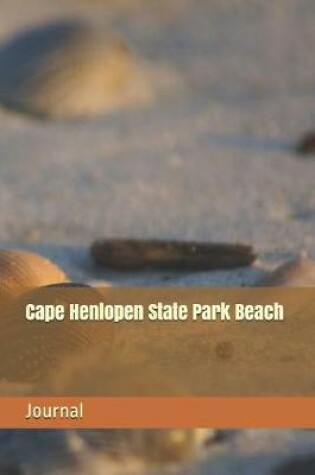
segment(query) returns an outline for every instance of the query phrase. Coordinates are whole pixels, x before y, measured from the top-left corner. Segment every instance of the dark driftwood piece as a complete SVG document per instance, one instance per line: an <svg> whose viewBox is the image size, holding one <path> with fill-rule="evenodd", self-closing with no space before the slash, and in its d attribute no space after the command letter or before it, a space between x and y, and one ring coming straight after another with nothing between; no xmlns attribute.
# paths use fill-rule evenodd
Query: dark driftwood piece
<svg viewBox="0 0 315 475"><path fill-rule="evenodd" d="M251 246L240 244L208 243L200 242L165 241L153 240L135 240L105 239L94 242L91 247L91 253L94 259L98 262L109 268L120 270L141 270L145 269L193 271L241 267L250 265L256 258Z"/></svg>

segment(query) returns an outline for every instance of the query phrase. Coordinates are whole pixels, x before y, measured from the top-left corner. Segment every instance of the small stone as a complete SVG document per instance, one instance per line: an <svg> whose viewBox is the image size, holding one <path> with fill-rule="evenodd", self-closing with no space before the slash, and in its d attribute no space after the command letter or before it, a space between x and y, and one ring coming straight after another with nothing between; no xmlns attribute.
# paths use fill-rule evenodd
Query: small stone
<svg viewBox="0 0 315 475"><path fill-rule="evenodd" d="M315 130L312 130L303 135L300 140L299 140L296 148L296 152L301 155L314 155L315 157Z"/></svg>

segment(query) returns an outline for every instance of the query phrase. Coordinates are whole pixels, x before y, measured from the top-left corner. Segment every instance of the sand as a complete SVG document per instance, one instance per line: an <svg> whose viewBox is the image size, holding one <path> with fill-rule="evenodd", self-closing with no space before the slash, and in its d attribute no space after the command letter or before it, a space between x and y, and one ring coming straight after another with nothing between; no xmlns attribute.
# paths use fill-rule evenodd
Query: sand
<svg viewBox="0 0 315 475"><path fill-rule="evenodd" d="M1 245L16 242L23 246L52 244L53 248L82 246L83 257L86 247L97 237L150 237L230 241L244 241L254 245L264 266L285 259L305 247L314 256L315 200L314 188L315 160L304 160L293 155L292 146L300 134L314 125L314 84L315 62L309 52L315 38L312 20L315 8L311 1L290 2L237 1L234 6L214 1L182 2L174 0L170 7L135 10L130 14L112 14L98 2L95 8L82 1L52 2L27 2L33 18L24 15L25 2L15 0L1 4L0 34L5 37L36 20L60 17L74 12L115 27L137 51L138 55L155 65L170 65L181 78L181 88L173 90L149 107L122 111L96 119L73 122L41 122L4 110L0 112ZM213 276L203 274L197 280L211 282ZM237 284L239 273L233 272Z"/></svg>
<svg viewBox="0 0 315 475"><path fill-rule="evenodd" d="M77 281L108 280L119 285L161 284L174 285L249 285L267 270L304 249L315 258L315 158L304 159L296 156L293 149L300 134L315 126L315 61L312 48L315 43L314 0L183 0L140 2L120 2L119 9L113 8L113 2L77 0L1 0L0 37L2 41L33 23L74 15L110 26L127 40L142 59L162 72L170 70L175 75L173 85L150 106L124 110L98 118L73 122L41 122L5 109L0 109L0 245L36 250L56 261ZM103 270L95 266L88 254L88 247L94 239L113 236L238 241L253 244L260 258L252 269L190 274L120 274ZM244 447L259 446L264 455L244 456L239 445L228 444L226 456L212 459L204 473L210 474L264 474L284 456L305 451L314 452L315 442L313 432L269 431L246 431L239 434ZM6 459L6 446L2 444L0 460ZM95 473L104 473L101 467Z"/></svg>

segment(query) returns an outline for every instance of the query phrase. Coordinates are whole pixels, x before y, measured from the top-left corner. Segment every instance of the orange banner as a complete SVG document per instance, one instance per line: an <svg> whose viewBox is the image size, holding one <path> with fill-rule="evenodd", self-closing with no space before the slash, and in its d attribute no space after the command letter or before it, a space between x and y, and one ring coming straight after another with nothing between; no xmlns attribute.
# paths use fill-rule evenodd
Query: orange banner
<svg viewBox="0 0 315 475"><path fill-rule="evenodd" d="M0 401L0 428L7 428L144 428L191 428L195 427L234 428L315 428L315 398L235 398L231 397L221 398L178 397L168 398L141 397L127 398L33 398L17 397L13 398L3 397Z"/></svg>

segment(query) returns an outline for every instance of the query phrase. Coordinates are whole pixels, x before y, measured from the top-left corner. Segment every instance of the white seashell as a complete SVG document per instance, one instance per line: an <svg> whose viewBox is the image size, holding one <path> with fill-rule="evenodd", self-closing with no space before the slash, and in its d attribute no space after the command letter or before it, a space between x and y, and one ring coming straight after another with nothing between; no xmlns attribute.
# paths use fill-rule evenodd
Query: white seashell
<svg viewBox="0 0 315 475"><path fill-rule="evenodd" d="M56 23L45 25L22 33L4 45L0 51L0 99L4 105L28 113L51 118L73 118L96 115L122 107L149 101L151 94L146 79L125 43L119 39L111 36L100 28L74 21L61 21Z"/></svg>
<svg viewBox="0 0 315 475"><path fill-rule="evenodd" d="M16 297L20 295L28 289L53 284L65 282L68 280L65 274L61 269L46 258L35 253L18 250L0 250L0 289L1 295Z"/></svg>
<svg viewBox="0 0 315 475"><path fill-rule="evenodd" d="M306 253L301 253L298 257L285 263L277 268L266 277L256 284L260 286L315 286L315 263L307 257Z"/></svg>
<svg viewBox="0 0 315 475"><path fill-rule="evenodd" d="M86 286L78 286L78 284L63 283L37 288L24 294L18 298L10 301L7 307L2 308L0 322L0 381L15 383L31 384L42 381L61 365L64 360L75 355L82 358L82 353L100 343L104 346L111 344L111 325L105 326L96 324L88 325L84 323L73 323L67 319L67 310L69 303L76 301L82 304L91 304L97 297L97 291ZM26 308L28 304L42 307L46 305L64 305L65 311L65 319L60 322L54 320L47 323L40 321L29 321L25 318Z"/></svg>

